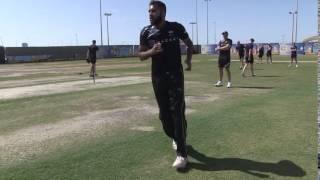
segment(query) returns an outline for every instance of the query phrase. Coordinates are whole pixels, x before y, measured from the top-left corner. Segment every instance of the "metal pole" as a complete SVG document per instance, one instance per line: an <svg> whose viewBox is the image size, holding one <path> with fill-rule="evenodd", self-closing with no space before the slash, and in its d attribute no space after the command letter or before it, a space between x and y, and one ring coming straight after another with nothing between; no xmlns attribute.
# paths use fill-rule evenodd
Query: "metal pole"
<svg viewBox="0 0 320 180"><path fill-rule="evenodd" d="M192 28L192 41L194 41L194 25L196 25L196 23L194 22L189 23L191 24Z"/></svg>
<svg viewBox="0 0 320 180"><path fill-rule="evenodd" d="M107 22L107 40L108 46L110 46L110 42L109 29L109 17L113 15L110 13L105 13L104 15L106 16Z"/></svg>
<svg viewBox="0 0 320 180"><path fill-rule="evenodd" d="M110 46L110 42L109 31L109 19L108 21L109 17L107 14L107 34L108 42L108 46Z"/></svg>
<svg viewBox="0 0 320 180"><path fill-rule="evenodd" d="M207 45L209 45L209 0L206 0L207 4Z"/></svg>
<svg viewBox="0 0 320 180"><path fill-rule="evenodd" d="M294 42L294 36L295 22L295 16L294 18L295 14L294 12L289 12L290 15L292 15L292 45Z"/></svg>
<svg viewBox="0 0 320 180"><path fill-rule="evenodd" d="M295 25L295 15L293 12L293 19L292 26L293 24L292 31L292 43L294 43L294 39Z"/></svg>
<svg viewBox="0 0 320 180"><path fill-rule="evenodd" d="M298 40L298 21L299 7L299 0L297 0L297 5L296 9L297 7L296 12L296 31L295 42L299 41Z"/></svg>
<svg viewBox="0 0 320 180"><path fill-rule="evenodd" d="M102 0L100 0L100 28L101 42L101 46L103 46L103 27L102 12Z"/></svg>
<svg viewBox="0 0 320 180"><path fill-rule="evenodd" d="M197 38L197 45L199 45L199 34L198 31L199 33L198 28L198 0L196 0L196 24Z"/></svg>
<svg viewBox="0 0 320 180"><path fill-rule="evenodd" d="M217 44L217 37L216 24L216 20L214 23L214 37L215 35L214 39L215 37L215 42L213 43Z"/></svg>

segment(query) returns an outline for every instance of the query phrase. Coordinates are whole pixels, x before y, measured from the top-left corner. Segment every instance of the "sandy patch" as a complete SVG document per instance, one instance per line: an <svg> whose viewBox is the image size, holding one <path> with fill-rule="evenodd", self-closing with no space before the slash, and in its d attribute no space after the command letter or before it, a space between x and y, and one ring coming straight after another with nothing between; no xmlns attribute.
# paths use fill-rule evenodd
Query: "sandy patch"
<svg viewBox="0 0 320 180"><path fill-rule="evenodd" d="M150 82L150 78L145 77L133 76L129 76L127 77L112 78L98 79L96 81L96 85L93 84L92 80L85 80L69 82L50 84L32 86L12 88L0 89L0 99L4 100L5 99L12 99L37 96L46 95L80 91L83 90L87 90L96 88L113 87L138 84Z"/></svg>
<svg viewBox="0 0 320 180"><path fill-rule="evenodd" d="M141 126L139 127L138 125L137 127L133 127L129 129L135 131L147 132L151 132L155 131L155 128L151 126Z"/></svg>
<svg viewBox="0 0 320 180"><path fill-rule="evenodd" d="M25 129L22 129L0 137L0 164L7 164L14 161L29 159L38 154L49 151L48 145L49 147L48 141L56 139L58 140L59 144L63 144L71 137L76 137L78 138L90 136L95 136L100 131L111 131L116 128L127 126L149 116L155 115L154 112L149 110L154 108L147 105L139 105L139 107L121 108L113 110L107 111L89 113L82 116L66 120L51 124L33 126ZM139 127L135 130L151 130L151 128L145 128Z"/></svg>

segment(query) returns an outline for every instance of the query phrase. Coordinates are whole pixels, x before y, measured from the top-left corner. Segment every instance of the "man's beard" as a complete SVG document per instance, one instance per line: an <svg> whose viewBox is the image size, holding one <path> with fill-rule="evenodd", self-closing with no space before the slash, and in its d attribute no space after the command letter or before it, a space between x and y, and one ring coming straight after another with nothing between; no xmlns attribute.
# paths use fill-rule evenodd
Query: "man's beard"
<svg viewBox="0 0 320 180"><path fill-rule="evenodd" d="M157 25L161 23L162 21L162 17L160 16L156 18L152 21L151 20L151 25Z"/></svg>

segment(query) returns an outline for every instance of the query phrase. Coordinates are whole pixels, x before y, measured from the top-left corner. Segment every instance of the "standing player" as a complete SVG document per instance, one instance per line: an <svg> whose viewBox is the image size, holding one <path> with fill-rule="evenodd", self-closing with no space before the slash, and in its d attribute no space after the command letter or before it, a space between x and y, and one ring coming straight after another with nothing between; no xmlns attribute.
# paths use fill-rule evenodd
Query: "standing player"
<svg viewBox="0 0 320 180"><path fill-rule="evenodd" d="M271 65L273 60L272 59L272 52L273 48L271 44L268 44L267 55L267 63L269 64L270 63Z"/></svg>
<svg viewBox="0 0 320 180"><path fill-rule="evenodd" d="M91 45L88 47L87 56L87 62L90 63L91 63L90 77L93 77L97 75L96 72L96 62L97 58L96 54L99 49L96 45L96 40L93 40Z"/></svg>
<svg viewBox="0 0 320 180"><path fill-rule="evenodd" d="M240 60L240 70L242 70L245 64L244 63L244 59L245 47L244 45L239 42L241 41L238 41L237 44L236 50L237 50Z"/></svg>
<svg viewBox="0 0 320 180"><path fill-rule="evenodd" d="M295 61L296 65L296 68L298 68L297 52L297 47L295 43L293 43L291 49L291 64L289 64L289 68L290 67L293 65L293 61Z"/></svg>
<svg viewBox="0 0 320 180"><path fill-rule="evenodd" d="M229 33L226 31L222 33L224 40L223 40L219 42L219 46L215 49L220 52L219 53L218 67L219 69L219 80L215 85L216 87L220 87L223 86L223 73L224 69L226 69L228 78L228 81L227 88L231 88L232 84L231 83L231 73L230 69L231 63L231 54L232 40L228 38Z"/></svg>
<svg viewBox="0 0 320 180"><path fill-rule="evenodd" d="M185 106L184 83L184 78L183 67L181 61L180 39L188 46L186 63L191 65L191 62L193 50L193 44L188 35L185 29L181 24L174 22L169 22L165 20L166 14L166 5L160 1L151 1L149 5L149 14L151 25L144 27L140 36L140 43L139 56L142 61L152 58L152 82L156 98L160 111L160 119L162 122L163 128L167 136L173 139L173 147L177 153L177 157L172 166L178 169L185 168L188 162L187 155L186 138L187 134L187 123L185 117Z"/></svg>
<svg viewBox="0 0 320 180"><path fill-rule="evenodd" d="M259 49L259 55L258 55L261 65L263 63L264 49L264 45L262 45Z"/></svg>
<svg viewBox="0 0 320 180"><path fill-rule="evenodd" d="M253 77L257 75L254 74L254 39L252 39L254 38L250 39L250 43L248 45L247 43L246 49L246 53L245 57L246 59L246 63L245 67L244 67L242 72L242 76L245 77L245 73L248 66L250 63L251 74Z"/></svg>

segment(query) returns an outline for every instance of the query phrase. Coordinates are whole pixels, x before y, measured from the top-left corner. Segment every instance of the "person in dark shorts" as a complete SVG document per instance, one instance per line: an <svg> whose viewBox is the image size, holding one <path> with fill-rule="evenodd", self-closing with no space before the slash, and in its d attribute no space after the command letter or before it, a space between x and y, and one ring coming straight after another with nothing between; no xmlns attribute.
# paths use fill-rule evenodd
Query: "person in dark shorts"
<svg viewBox="0 0 320 180"><path fill-rule="evenodd" d="M231 73L230 69L231 63L231 54L232 40L228 38L229 35L227 31L226 31L222 33L224 40L220 41L218 47L215 49L220 52L219 53L218 65L219 71L219 81L214 85L217 87L219 87L223 86L223 73L224 69L226 69L228 78L228 81L227 88L231 88L232 84L231 83Z"/></svg>
<svg viewBox="0 0 320 180"><path fill-rule="evenodd" d="M151 1L149 5L149 16L151 25L144 27L140 35L140 46L138 55L141 61L143 61L152 58L152 82L155 95L159 108L159 117L162 123L166 135L173 140L172 145L178 156L172 166L178 169L182 169L186 167L188 162L187 155L186 139L187 135L187 124L185 116L185 105L184 82L184 76L183 67L181 61L180 39L187 45L187 57L185 61L190 69L193 50L193 44L183 25L176 22L170 22L166 21L166 5L160 1Z"/></svg>
<svg viewBox="0 0 320 180"><path fill-rule="evenodd" d="M272 54L273 46L270 44L268 44L267 55L267 62L268 64L272 64L273 60L272 59Z"/></svg>
<svg viewBox="0 0 320 180"><path fill-rule="evenodd" d="M245 64L244 61L245 47L244 45L239 42L241 41L238 41L237 44L236 50L237 50L240 60L240 70L242 70Z"/></svg>
<svg viewBox="0 0 320 180"><path fill-rule="evenodd" d="M99 49L96 45L96 40L93 40L91 45L88 47L87 56L87 62L91 64L90 77L96 76L97 75L96 72L96 66L97 56L96 54Z"/></svg>
<svg viewBox="0 0 320 180"><path fill-rule="evenodd" d="M263 63L263 59L264 53L265 52L264 49L264 45L262 45L259 49L259 55L258 53L259 60L261 64Z"/></svg>
<svg viewBox="0 0 320 180"><path fill-rule="evenodd" d="M295 61L296 65L295 67L298 68L297 52L297 47L295 43L293 43L291 49L291 63L289 65L290 68L293 64L293 61Z"/></svg>
<svg viewBox="0 0 320 180"><path fill-rule="evenodd" d="M245 54L246 63L245 67L244 67L242 72L242 76L244 77L247 75L245 75L247 67L250 65L251 73L253 77L257 75L254 74L254 41L256 41L252 38L251 40L250 38L250 43L246 45L246 49Z"/></svg>

